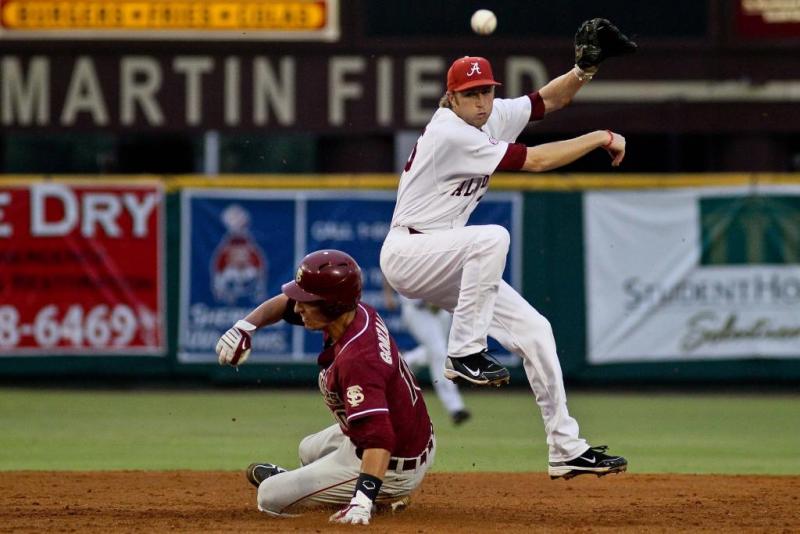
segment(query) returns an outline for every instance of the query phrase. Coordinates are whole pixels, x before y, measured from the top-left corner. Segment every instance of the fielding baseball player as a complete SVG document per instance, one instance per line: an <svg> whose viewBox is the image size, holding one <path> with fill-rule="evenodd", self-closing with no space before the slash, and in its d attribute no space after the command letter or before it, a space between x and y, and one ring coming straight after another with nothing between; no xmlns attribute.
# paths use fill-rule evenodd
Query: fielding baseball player
<svg viewBox="0 0 800 534"><path fill-rule="evenodd" d="M548 83L537 92L514 99L494 98L496 82L489 61L480 57L463 57L453 62L447 74L447 90L438 109L419 138L401 175L391 227L381 250L380 264L387 281L402 295L454 311L444 375L452 380L480 385L499 385L509 382L509 372L487 355L487 334L498 340L506 349L520 356L545 423L549 453L550 478L567 478L586 473L601 475L626 470L627 460L606 454L606 446L591 447L580 437L577 421L568 414L565 389L550 323L502 279L510 238L508 231L500 225L465 226L469 217L488 188L491 175L497 170L538 172L555 169L574 161L593 150L603 148L611 155L613 167L619 165L625 154L625 137L607 130L599 130L571 139L530 147L514 142L527 124L567 105L582 86L593 76L604 58L634 51L636 46L605 18L586 21L576 35L576 65L572 70Z"/></svg>
<svg viewBox="0 0 800 534"><path fill-rule="evenodd" d="M447 354L447 339L451 322L450 314L445 310L430 306L421 300L412 300L399 295L401 318L412 337L418 342L418 347L402 353L403 358L409 366L427 365L433 387L440 401L456 426L463 424L471 418L471 413L467 409L456 384L444 377L444 367ZM388 309L393 310L397 305L393 292L387 283L385 288L385 299Z"/></svg>
<svg viewBox="0 0 800 534"><path fill-rule="evenodd" d="M281 294L264 302L222 336L216 347L220 365L239 365L249 356L252 335L257 328L283 320L323 332L324 348L318 357L320 390L337 423L302 440L299 446L300 468L289 471L270 463L253 463L246 470L247 479L258 488L257 499L259 510L274 515L284 515L301 507L321 503L346 505L329 518L333 523L369 524L374 502L401 503L422 481L435 456L435 438L425 403L414 376L400 357L394 340L376 311L360 301L362 281L360 268L352 257L338 250L321 250L308 255L302 260L294 280L283 285Z"/></svg>

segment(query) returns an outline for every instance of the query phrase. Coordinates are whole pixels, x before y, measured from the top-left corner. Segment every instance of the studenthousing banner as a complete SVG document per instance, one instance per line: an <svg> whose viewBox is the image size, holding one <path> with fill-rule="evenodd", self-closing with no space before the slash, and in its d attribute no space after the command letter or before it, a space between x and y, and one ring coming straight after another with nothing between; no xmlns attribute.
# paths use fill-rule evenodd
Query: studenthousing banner
<svg viewBox="0 0 800 534"><path fill-rule="evenodd" d="M61 183L44 182L3 188L0 192L0 347L0 356L55 355L165 355L163 287L163 191L158 183L93 182Z"/></svg>
<svg viewBox="0 0 800 534"><path fill-rule="evenodd" d="M661 190L657 191L587 192L584 198L585 253L587 294L588 362L594 364L625 362L674 361L762 358L800 358L800 187L759 185L747 188Z"/></svg>
<svg viewBox="0 0 800 534"><path fill-rule="evenodd" d="M184 189L182 193L181 293L178 361L186 363L216 363L215 345L219 337L239 319L244 317L265 299L280 293L282 284L294 278L298 262L307 252L327 248L335 248L351 254L362 268L363 284L362 300L378 309L401 349L411 349L416 345L401 321L399 310L390 311L385 308L382 275L379 264L379 252L391 221L396 195L394 191L296 191ZM281 321L259 331L253 338L253 352L249 361L259 363L290 361L314 362L321 345L321 335ZM504 276L513 286L520 281L521 194L489 193L481 201L472 218L472 224L500 223L512 232L512 244Z"/></svg>

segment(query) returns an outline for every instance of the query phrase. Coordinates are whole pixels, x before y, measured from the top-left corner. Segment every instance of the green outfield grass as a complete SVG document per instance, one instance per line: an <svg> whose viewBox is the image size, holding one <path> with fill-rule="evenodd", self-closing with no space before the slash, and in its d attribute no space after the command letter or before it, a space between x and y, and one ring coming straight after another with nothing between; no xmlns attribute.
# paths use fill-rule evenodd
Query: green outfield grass
<svg viewBox="0 0 800 534"><path fill-rule="evenodd" d="M296 446L302 437L333 423L317 392L295 391L196 390L192 391L79 391L0 388L0 470L47 469L69 470L170 469L237 470L256 460L274 461L289 467L297 466ZM800 474L800 395L710 394L602 394L574 392L570 396L570 409L582 426L582 434L594 444L607 444L628 458L631 472L786 474ZM459 429L450 424L432 390L426 396L436 426L439 445L434 471L545 471L546 449L542 422L532 396L519 389L482 392L466 392L466 400L475 418Z"/></svg>

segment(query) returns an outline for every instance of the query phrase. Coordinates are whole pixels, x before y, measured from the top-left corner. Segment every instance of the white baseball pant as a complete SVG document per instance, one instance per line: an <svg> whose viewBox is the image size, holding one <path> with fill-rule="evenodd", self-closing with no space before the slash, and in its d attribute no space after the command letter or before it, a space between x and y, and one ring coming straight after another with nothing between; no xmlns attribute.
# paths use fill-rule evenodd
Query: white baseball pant
<svg viewBox="0 0 800 534"><path fill-rule="evenodd" d="M348 437L343 434L339 425L335 424L319 432L303 438L299 446L300 468L271 476L263 481L258 488L257 501L259 510L275 516L293 512L305 507L323 504L345 505L350 502L360 473L361 461L356 454L356 447ZM387 471L376 502L392 502L408 495L420 485L435 456L436 447L434 438L433 448L424 462L413 470Z"/></svg>
<svg viewBox="0 0 800 534"><path fill-rule="evenodd" d="M524 368L544 421L550 462L567 461L580 455L589 446L579 435L578 422L569 415L563 379L550 323L509 285L501 279L510 242L509 232L499 225L476 225L422 234L410 234L406 227L391 228L381 250L380 265L386 279L400 294L410 298L417 298L454 312L449 342L449 356L459 357L480 351L487 347L487 334L492 336L506 349L522 358Z"/></svg>

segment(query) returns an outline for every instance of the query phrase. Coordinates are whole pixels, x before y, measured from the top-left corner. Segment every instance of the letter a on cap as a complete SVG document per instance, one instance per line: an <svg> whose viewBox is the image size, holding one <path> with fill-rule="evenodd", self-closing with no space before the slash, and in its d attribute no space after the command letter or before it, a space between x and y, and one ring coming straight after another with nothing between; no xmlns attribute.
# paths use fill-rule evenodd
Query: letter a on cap
<svg viewBox="0 0 800 534"><path fill-rule="evenodd" d="M447 90L453 92L462 91L475 87L497 85L503 85L494 79L491 65L487 59L480 57L475 57L465 56L454 61L448 70L447 79Z"/></svg>

